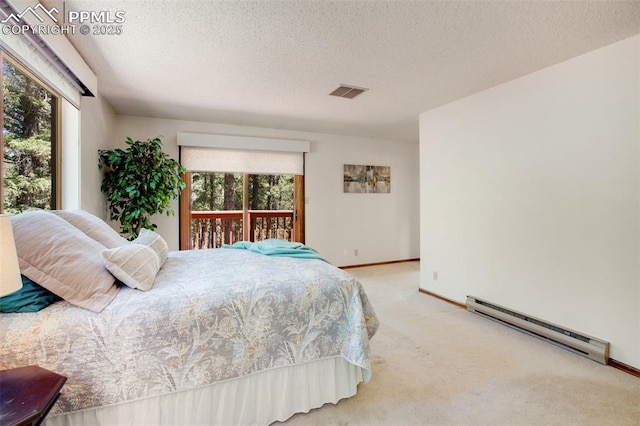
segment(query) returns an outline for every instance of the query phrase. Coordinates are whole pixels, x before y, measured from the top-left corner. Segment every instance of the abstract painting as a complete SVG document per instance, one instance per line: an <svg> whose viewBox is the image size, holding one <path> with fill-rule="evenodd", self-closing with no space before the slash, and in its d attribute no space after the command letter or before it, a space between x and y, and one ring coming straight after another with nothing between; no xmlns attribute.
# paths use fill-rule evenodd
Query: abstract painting
<svg viewBox="0 0 640 426"><path fill-rule="evenodd" d="M344 164L344 193L390 193L390 166L376 166L358 165Z"/></svg>

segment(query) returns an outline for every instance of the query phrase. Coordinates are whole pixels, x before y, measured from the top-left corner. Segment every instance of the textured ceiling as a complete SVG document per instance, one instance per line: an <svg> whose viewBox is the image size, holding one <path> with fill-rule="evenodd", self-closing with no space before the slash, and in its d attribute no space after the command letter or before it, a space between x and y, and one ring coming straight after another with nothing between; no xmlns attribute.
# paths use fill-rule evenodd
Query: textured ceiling
<svg viewBox="0 0 640 426"><path fill-rule="evenodd" d="M66 10L121 10L127 13L122 35L99 36L75 34L69 38L99 78L99 90L118 113L361 136L417 142L419 113L581 54L640 33L640 1L438 1L102 1L66 0ZM353 100L329 96L341 83L370 89Z"/></svg>

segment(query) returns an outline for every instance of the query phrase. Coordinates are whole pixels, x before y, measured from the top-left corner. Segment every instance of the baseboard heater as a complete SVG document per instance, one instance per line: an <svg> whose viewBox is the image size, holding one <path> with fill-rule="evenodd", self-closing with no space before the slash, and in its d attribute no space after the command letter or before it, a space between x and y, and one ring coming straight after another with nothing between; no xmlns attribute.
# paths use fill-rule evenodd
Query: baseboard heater
<svg viewBox="0 0 640 426"><path fill-rule="evenodd" d="M610 343L530 316L472 296L467 296L466 306L468 311L478 314L538 338L542 339L603 364L608 364Z"/></svg>

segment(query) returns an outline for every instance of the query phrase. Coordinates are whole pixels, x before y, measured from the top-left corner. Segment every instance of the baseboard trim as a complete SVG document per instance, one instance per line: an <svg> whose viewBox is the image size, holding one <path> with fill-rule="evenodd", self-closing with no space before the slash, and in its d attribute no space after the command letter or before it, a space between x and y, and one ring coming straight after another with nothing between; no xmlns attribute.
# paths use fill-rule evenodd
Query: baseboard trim
<svg viewBox="0 0 640 426"><path fill-rule="evenodd" d="M640 369L634 367L621 362L611 358L609 358L607 365L611 367L615 368L633 376L640 377ZM467 309L466 305L445 297L439 295L430 291L419 288L419 292L423 293L432 297L436 298L453 305L466 310Z"/></svg>
<svg viewBox="0 0 640 426"><path fill-rule="evenodd" d="M640 377L640 369L631 366L611 358L609 358L608 366L609 365L610 366L637 377Z"/></svg>
<svg viewBox="0 0 640 426"><path fill-rule="evenodd" d="M363 267L376 266L393 264L420 261L420 258L414 258L412 259L396 260L390 261L378 262L362 264L339 266L340 269L349 269Z"/></svg>
<svg viewBox="0 0 640 426"><path fill-rule="evenodd" d="M466 310L466 305L463 304L454 300L441 296L437 294L421 288L419 288L419 292L426 294L430 296L451 304L455 306Z"/></svg>

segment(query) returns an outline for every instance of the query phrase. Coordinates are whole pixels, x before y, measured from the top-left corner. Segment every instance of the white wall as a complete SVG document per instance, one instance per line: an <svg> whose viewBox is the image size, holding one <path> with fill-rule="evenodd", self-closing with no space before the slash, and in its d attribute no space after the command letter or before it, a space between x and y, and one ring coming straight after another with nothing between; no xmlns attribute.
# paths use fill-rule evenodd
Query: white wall
<svg viewBox="0 0 640 426"><path fill-rule="evenodd" d="M418 145L393 141L220 124L160 119L117 115L115 139L123 146L127 136L142 140L158 136L162 138L165 151L173 158L178 159L176 132L212 133L309 140L311 144L311 152L306 155L305 189L308 202L306 206L306 243L314 248L336 265L348 265L415 258L419 257ZM391 166L391 194L344 194L342 187L343 167L345 163ZM178 217L156 216L154 222L172 250L178 249ZM344 256L344 249L351 249L351 254ZM353 255L353 249L358 249L358 256Z"/></svg>
<svg viewBox="0 0 640 426"><path fill-rule="evenodd" d="M82 97L81 104L80 172L81 176L80 187L80 204L81 208L93 214L106 220L108 216L105 197L100 190L102 178L102 173L98 168L98 149L112 149L118 146L117 139L114 138L115 119L116 117L111 107L100 95L94 97Z"/></svg>
<svg viewBox="0 0 640 426"><path fill-rule="evenodd" d="M466 295L474 295L612 342L611 357L640 369L640 36L636 36L420 115L421 224L422 288L463 303ZM438 271L438 281L433 280L433 271Z"/></svg>

